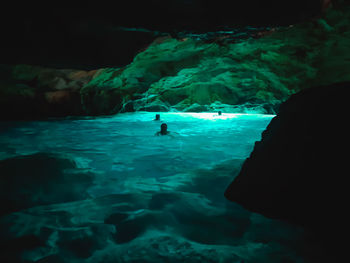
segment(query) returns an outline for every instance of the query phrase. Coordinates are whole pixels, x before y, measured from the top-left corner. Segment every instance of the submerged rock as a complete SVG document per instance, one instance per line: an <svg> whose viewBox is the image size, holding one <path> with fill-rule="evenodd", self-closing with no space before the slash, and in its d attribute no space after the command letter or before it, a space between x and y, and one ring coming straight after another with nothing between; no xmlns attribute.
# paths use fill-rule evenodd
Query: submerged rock
<svg viewBox="0 0 350 263"><path fill-rule="evenodd" d="M23 156L2 160L0 162L0 196L1 204L0 215L1 215L35 206L79 200L87 198L88 194L84 191L92 182L92 175L85 171L79 170L74 162L59 155L42 153L37 154Z"/></svg>
<svg viewBox="0 0 350 263"><path fill-rule="evenodd" d="M254 149L250 156L245 162L239 174L225 192L226 198L242 205L249 210L274 218L286 220L292 223L300 224L313 232L318 234L320 239L330 242L336 247L335 240L340 240L342 234L348 227L348 221L347 210L349 197L348 184L348 152L347 142L349 132L347 122L349 115L348 101L347 93L350 87L350 82L308 89L294 95L280 107L280 111L263 133L261 141L256 142Z"/></svg>

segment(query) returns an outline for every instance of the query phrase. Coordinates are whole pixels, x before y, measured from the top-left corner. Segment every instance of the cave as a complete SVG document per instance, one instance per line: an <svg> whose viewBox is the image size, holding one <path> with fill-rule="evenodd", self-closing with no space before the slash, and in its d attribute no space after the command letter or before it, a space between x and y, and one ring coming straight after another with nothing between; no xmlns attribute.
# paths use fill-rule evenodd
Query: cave
<svg viewBox="0 0 350 263"><path fill-rule="evenodd" d="M0 175L0 261L29 263L92 262L165 262L314 263L346 261L346 245L348 194L347 183L348 91L350 87L350 0L297 0L293 1L261 0L233 1L213 0L130 0L77 4L60 2L40 3L14 1L3 9L9 15L1 18L2 47L0 51Z"/></svg>

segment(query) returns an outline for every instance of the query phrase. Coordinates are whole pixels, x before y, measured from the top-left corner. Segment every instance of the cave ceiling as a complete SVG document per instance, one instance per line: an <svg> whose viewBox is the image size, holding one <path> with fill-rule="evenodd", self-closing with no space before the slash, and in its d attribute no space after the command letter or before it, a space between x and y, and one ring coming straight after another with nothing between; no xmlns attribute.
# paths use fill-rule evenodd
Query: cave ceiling
<svg viewBox="0 0 350 263"><path fill-rule="evenodd" d="M158 36L164 34L175 34L180 31L208 32L228 28L274 26L292 24L319 15L321 11L321 0L297 0L293 1L263 0L230 1L214 0L181 0L171 1L151 0L145 1L135 0L108 2L104 0L79 4L67 3L59 1L48 1L44 3L14 1L5 9L7 16L1 18L2 46L1 53L2 63L11 64L26 63L61 68L96 68L112 66L122 66L128 64L139 50L145 47ZM144 30L130 30L135 28Z"/></svg>

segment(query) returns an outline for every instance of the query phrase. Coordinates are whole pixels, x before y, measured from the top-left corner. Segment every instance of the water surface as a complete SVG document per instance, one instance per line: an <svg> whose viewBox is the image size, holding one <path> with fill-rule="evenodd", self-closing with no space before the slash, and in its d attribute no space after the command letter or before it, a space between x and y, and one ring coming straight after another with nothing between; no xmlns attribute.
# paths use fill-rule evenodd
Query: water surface
<svg viewBox="0 0 350 263"><path fill-rule="evenodd" d="M0 159L39 153L52 153L75 162L77 166L73 172L64 170L63 174L72 178L82 171L92 177L91 183L78 188L86 197L70 202L54 202L47 205L38 205L1 217L0 227L7 226L5 238L1 241L24 239L30 237L40 241L33 247L24 242L17 250L10 246L22 260L33 262L93 262L279 262L285 260L301 261L298 249L301 230L278 221L268 219L248 211L240 206L225 199L223 193L253 149L254 142L261 139L261 133L272 119L272 115L244 114L224 114L219 116L214 113L161 113L161 121L154 121L155 113L139 112L106 117L25 122L8 122L0 124ZM167 123L171 136L154 136L163 122ZM70 180L56 187L70 190L78 181ZM33 171L28 171L28 176L33 176Z"/></svg>

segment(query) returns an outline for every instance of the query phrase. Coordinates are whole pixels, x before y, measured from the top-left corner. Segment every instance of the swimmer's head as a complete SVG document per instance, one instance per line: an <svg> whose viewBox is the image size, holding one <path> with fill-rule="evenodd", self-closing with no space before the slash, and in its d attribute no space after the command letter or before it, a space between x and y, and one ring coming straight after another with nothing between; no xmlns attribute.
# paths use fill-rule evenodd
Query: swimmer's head
<svg viewBox="0 0 350 263"><path fill-rule="evenodd" d="M155 119L156 120L160 120L160 114L156 114Z"/></svg>
<svg viewBox="0 0 350 263"><path fill-rule="evenodd" d="M218 115L221 115L223 113L220 111L218 111Z"/></svg>

